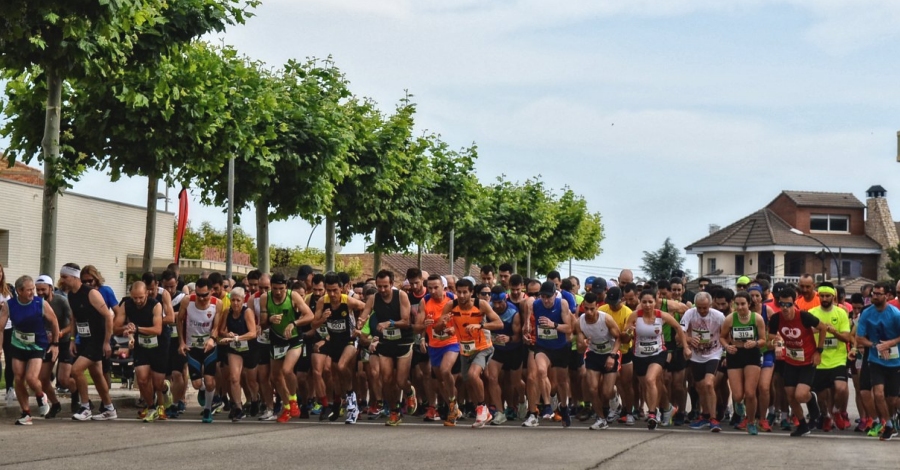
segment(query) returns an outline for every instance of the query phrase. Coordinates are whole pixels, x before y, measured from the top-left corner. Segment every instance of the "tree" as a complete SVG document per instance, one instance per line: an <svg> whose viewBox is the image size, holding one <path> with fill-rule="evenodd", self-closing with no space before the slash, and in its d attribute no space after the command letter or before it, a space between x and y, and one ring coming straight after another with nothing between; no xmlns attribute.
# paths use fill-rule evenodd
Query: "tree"
<svg viewBox="0 0 900 470"><path fill-rule="evenodd" d="M889 259L886 263L886 271L892 282L900 281L900 243L896 246L892 247L887 250L887 254Z"/></svg>
<svg viewBox="0 0 900 470"><path fill-rule="evenodd" d="M227 235L225 229L218 229L208 222L204 222L196 229L189 224L186 228L182 244L182 259L204 259L204 248L215 248L225 250ZM235 251L250 254L251 265L256 263L256 241L240 227L236 227L233 231L233 240ZM173 229L177 237L177 224L173 224Z"/></svg>
<svg viewBox="0 0 900 470"><path fill-rule="evenodd" d="M553 218L555 225L547 238L538 240L535 245L537 249L532 252L532 265L539 273L546 273L554 269L562 262L569 259L590 260L600 255L602 251L600 245L603 239L603 229L600 213L589 213L586 200L582 196L575 194L571 189L566 188L560 197L551 199L551 204L554 210Z"/></svg>
<svg viewBox="0 0 900 470"><path fill-rule="evenodd" d="M672 271L678 269L683 269L684 257L680 255L680 251L671 241L669 237L667 237L662 247L654 252L643 251L642 263L641 269L650 276L651 280L668 279Z"/></svg>

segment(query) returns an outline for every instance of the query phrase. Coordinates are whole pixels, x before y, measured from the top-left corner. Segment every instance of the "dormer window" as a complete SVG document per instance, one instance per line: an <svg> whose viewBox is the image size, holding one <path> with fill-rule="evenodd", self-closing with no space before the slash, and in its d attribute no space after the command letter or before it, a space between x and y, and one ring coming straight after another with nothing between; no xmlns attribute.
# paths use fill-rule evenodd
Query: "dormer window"
<svg viewBox="0 0 900 470"><path fill-rule="evenodd" d="M849 233L849 216L845 215L815 214L812 214L810 218L810 232L828 232Z"/></svg>

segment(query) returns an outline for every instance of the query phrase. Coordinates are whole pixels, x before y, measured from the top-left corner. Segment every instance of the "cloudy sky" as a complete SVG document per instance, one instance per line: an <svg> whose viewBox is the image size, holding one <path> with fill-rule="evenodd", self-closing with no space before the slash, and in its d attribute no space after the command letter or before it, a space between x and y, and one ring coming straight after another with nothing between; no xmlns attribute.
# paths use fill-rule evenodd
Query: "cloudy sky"
<svg viewBox="0 0 900 470"><path fill-rule="evenodd" d="M729 0L483 1L467 0L266 0L247 25L225 33L224 40L248 55L276 66L291 58L332 56L346 73L355 94L373 97L388 111L408 88L418 102L418 128L438 132L454 147L479 144L478 176L487 183L500 173L515 181L538 175L553 189L568 185L585 196L591 209L602 213L606 236L600 258L574 262L574 275L615 275L621 267L639 267L643 250L656 250L668 236L681 248L706 235L709 224L726 225L766 205L783 189L851 192L861 199L871 184L883 184L900 219L900 186L890 179L900 171L896 158L896 131L900 128L898 75L900 2L889 0ZM144 181L109 182L105 175L94 172L75 185L75 191L142 205ZM301 221L272 224L271 242L282 245L305 245L311 227ZM226 220L220 208L200 208L193 204L192 223L208 220L223 228ZM344 248L344 252L361 252L365 245L360 238ZM324 229L314 232L311 245L323 247ZM254 232L252 211L246 210L245 229ZM696 256L688 256L686 267L696 272Z"/></svg>

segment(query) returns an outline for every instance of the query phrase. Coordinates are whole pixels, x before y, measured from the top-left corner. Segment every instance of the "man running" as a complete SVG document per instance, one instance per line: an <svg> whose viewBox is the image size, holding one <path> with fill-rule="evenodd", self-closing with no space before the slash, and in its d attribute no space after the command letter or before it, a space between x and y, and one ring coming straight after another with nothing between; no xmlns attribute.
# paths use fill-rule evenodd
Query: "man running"
<svg viewBox="0 0 900 470"><path fill-rule="evenodd" d="M134 336L135 345L133 353L135 376L141 397L147 407L143 418L144 422L152 422L158 418L166 419L164 396L164 383L168 365L166 353L168 349L167 338L163 333L163 320L162 305L154 298L149 296L145 283L140 280L132 284L129 297L115 307L114 331L117 336Z"/></svg>
<svg viewBox="0 0 900 470"><path fill-rule="evenodd" d="M597 416L595 423L589 429L596 430L607 429L608 425L605 418L609 412L609 401L615 396L615 386L619 368L620 331L616 319L598 309L598 295L589 291L585 296L581 305L584 311L575 325L579 352L585 353L585 364L587 371L586 377L590 394L587 398L591 400Z"/></svg>
<svg viewBox="0 0 900 470"><path fill-rule="evenodd" d="M180 310L181 304L188 296L178 287L180 282L176 271L166 269L161 276L161 288L168 293L173 311L175 315L169 333L166 375L169 379L173 402L166 411L166 418L177 418L186 408L185 399L187 388L184 371L187 363L186 357L179 352L180 347L179 332L176 324L177 320L177 314ZM165 327L162 334L166 334Z"/></svg>
<svg viewBox="0 0 900 470"><path fill-rule="evenodd" d="M44 417L50 419L55 418L62 409L52 382L53 371L56 364L57 385L67 389L70 387L72 358L70 350L70 336L74 336L73 331L74 323L70 306L66 297L54 294L53 281L49 275L41 275L35 281L35 292L48 303L56 315L60 331L57 358L52 358L49 354L45 356L40 375L44 394L48 397L50 404L50 409Z"/></svg>
<svg viewBox="0 0 900 470"><path fill-rule="evenodd" d="M453 370L460 352L458 339L452 326L436 326L443 315L444 307L452 302L445 294L441 277L433 273L425 283L429 294L420 309L423 321L417 323L423 327L427 337L429 359L438 390L449 405L445 426L454 426L459 416L459 411L457 403L455 378ZM430 402L429 409L425 414L433 419L438 415Z"/></svg>
<svg viewBox="0 0 900 470"><path fill-rule="evenodd" d="M74 263L67 263L61 268L60 279L68 292L68 299L76 325L79 343L76 347L72 341L70 348L77 357L73 365L72 370L81 403L81 409L71 417L78 421L116 419L117 415L109 393L109 385L103 373L103 359L111 355L110 339L113 332L113 314L109 309L100 291L82 283L80 267ZM88 398L88 388L87 379L83 373L88 370L101 400L102 407L99 414L92 415Z"/></svg>
<svg viewBox="0 0 900 470"><path fill-rule="evenodd" d="M220 325L224 318L222 303L219 299L213 296L208 279L200 278L196 283L194 292L186 301L182 301L176 322L179 334L180 354L187 357L190 378L195 388L203 393L202 423L209 423L213 421L212 412L213 396L216 390L217 352L218 338L215 334L221 329Z"/></svg>
<svg viewBox="0 0 900 470"><path fill-rule="evenodd" d="M864 309L857 323L857 345L868 349L868 370L874 396L875 408L881 423L881 440L891 440L896 433L891 420L897 408L897 398L900 393L900 345L900 311L887 303L886 293L891 289L889 283L878 283L871 291L871 305ZM876 426L873 435L879 431Z"/></svg>
<svg viewBox="0 0 900 470"><path fill-rule="evenodd" d="M260 273L258 279L249 279L250 289L256 283L257 289L252 298L252 303L248 301L256 316L257 324L257 330L258 364L256 368L256 378L259 388L260 397L254 397L257 402L257 407L260 421L270 421L278 419L274 412L274 389L270 379L271 345L269 328L262 328L260 321L260 298L271 291L271 278L269 274ZM251 410L255 409L251 403ZM263 401L261 406L258 402Z"/></svg>
<svg viewBox="0 0 900 470"><path fill-rule="evenodd" d="M833 303L837 292L831 283L823 283L818 289L820 304L809 311L825 324L827 332L820 363L817 367L815 377L814 390L824 406L822 428L825 432L831 431L833 423L841 430L848 428L850 424L847 409L849 399L848 374L848 346L851 342L851 327L848 312Z"/></svg>
<svg viewBox="0 0 900 470"><path fill-rule="evenodd" d="M491 291L491 306L493 310L499 317L503 325L501 329L493 336L494 353L486 371L486 375L488 379L488 392L489 400L497 411L491 421L491 425L500 425L507 421L515 412L513 404L518 402L517 389L522 380L522 368L525 352L522 342L522 316L516 303L509 300L509 296L502 285L493 287ZM503 407L504 396L508 405L505 411Z"/></svg>
<svg viewBox="0 0 900 470"><path fill-rule="evenodd" d="M686 312L682 318L681 322L693 350L690 360L690 365L696 386L699 393L702 413L700 420L690 424L691 429L702 429L708 426L712 432L721 432L721 426L715 415L716 409L716 395L714 385L716 375L723 352L719 337L726 317L721 311L711 308L712 298L708 293L702 292L695 297L695 306Z"/></svg>
<svg viewBox="0 0 900 470"><path fill-rule="evenodd" d="M539 292L540 299L534 301L532 305L533 314L531 328L535 335L528 340L533 344L529 357L528 375L528 402L531 409L523 426L528 427L535 427L539 425L538 414L538 403L541 396L549 397L551 388L549 373L551 367L556 377L559 400L559 410L564 427L571 426L571 419L568 408L569 389L568 372L568 364L570 344L566 337L573 332L573 320L570 308L566 300L556 296L556 285L551 281L546 281L541 286Z"/></svg>

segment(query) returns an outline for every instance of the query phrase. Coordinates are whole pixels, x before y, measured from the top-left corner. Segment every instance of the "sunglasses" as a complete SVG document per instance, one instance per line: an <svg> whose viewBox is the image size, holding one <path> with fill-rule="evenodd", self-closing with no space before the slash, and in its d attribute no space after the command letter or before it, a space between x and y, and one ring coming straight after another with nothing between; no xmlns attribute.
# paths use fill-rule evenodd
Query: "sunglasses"
<svg viewBox="0 0 900 470"><path fill-rule="evenodd" d="M794 303L792 302L778 302L779 307L784 308L789 308L794 306Z"/></svg>
<svg viewBox="0 0 900 470"><path fill-rule="evenodd" d="M210 296L210 294L208 291L207 293L201 294L200 293L194 294L198 297L201 298L205 298Z"/></svg>
<svg viewBox="0 0 900 470"><path fill-rule="evenodd" d="M748 285L746 284L739 284L738 283L737 288L747 288Z"/></svg>
<svg viewBox="0 0 900 470"><path fill-rule="evenodd" d="M485 291L483 292L479 292L479 295L482 296L490 296L491 294L491 292L489 291Z"/></svg>
<svg viewBox="0 0 900 470"><path fill-rule="evenodd" d="M94 282L94 280L92 279L83 279L80 281L84 284L93 284Z"/></svg>

